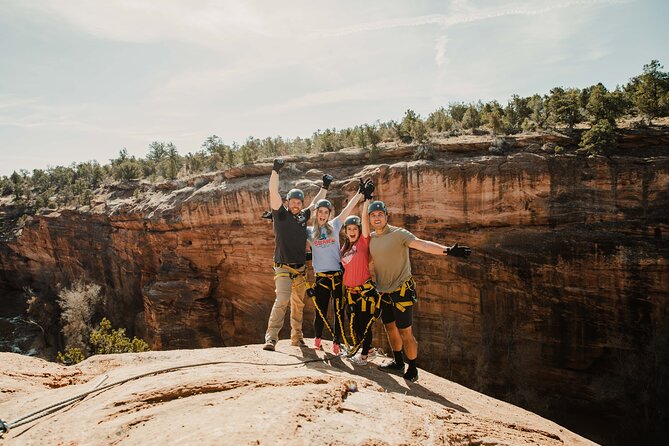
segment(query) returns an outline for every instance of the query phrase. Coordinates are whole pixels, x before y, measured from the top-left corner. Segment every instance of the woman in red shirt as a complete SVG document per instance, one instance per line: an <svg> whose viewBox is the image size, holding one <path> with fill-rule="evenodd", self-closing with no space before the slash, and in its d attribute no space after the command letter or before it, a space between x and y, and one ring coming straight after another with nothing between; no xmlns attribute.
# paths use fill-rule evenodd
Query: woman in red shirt
<svg viewBox="0 0 669 446"><path fill-rule="evenodd" d="M349 360L358 365L366 365L372 342L372 326L379 311L380 300L371 277L369 266L369 246L370 236L368 220L368 214L363 212L362 222L359 216L349 216L344 223L344 229L346 238L341 251L341 260L344 267L343 281L347 302L352 311L351 315L353 328L355 335L353 350L349 351ZM362 345L360 356L352 356Z"/></svg>

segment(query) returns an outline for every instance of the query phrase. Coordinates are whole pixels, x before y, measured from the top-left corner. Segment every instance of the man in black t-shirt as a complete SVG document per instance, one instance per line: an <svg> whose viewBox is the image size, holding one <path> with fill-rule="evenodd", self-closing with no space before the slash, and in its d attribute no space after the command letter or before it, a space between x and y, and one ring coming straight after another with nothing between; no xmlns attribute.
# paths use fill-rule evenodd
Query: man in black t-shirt
<svg viewBox="0 0 669 446"><path fill-rule="evenodd" d="M275 275L276 297L269 319L265 339L264 350L274 351L285 317L289 304L291 309L291 344L295 346L305 346L303 339L302 326L302 320L304 304L304 295L306 288L306 268L307 222L317 201L324 198L332 178L328 175L323 175L323 186L309 206L303 209L304 199L304 193L299 189L292 189L287 193L285 205L279 192L279 170L284 166L284 159L275 159L269 183L269 191L272 220L275 237L274 266Z"/></svg>

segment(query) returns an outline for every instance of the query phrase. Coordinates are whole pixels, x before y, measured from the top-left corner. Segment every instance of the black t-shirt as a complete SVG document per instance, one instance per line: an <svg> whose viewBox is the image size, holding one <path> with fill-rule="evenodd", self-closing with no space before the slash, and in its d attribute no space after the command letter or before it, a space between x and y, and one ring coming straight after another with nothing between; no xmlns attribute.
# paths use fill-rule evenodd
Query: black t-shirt
<svg viewBox="0 0 669 446"><path fill-rule="evenodd" d="M307 222L310 217L311 211L307 208L294 215L283 205L277 210L272 210L273 225L275 236L275 245L274 260L277 263L292 264L304 264L306 260Z"/></svg>

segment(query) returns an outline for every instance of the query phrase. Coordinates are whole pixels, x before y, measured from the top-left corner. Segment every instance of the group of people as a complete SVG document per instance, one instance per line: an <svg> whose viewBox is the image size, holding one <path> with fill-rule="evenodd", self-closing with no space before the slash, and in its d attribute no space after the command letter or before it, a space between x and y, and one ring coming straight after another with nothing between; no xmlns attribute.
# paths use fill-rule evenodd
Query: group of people
<svg viewBox="0 0 669 446"><path fill-rule="evenodd" d="M263 349L274 351L288 308L290 308L291 344L306 347L302 331L302 320L305 290L315 303L314 348L320 349L325 328L331 333L333 339L332 350L336 356L344 349L355 364L365 365L372 350L372 325L378 317L382 319L394 357L388 362L379 366L381 370L402 374L405 379L416 382L418 376L417 366L418 346L412 331L413 307L417 299L409 256L409 248L433 254L466 257L472 252L467 246L447 246L418 238L409 231L388 224L388 210L382 201L373 201L374 183L360 179L358 190L341 212L333 217L333 205L325 197L333 178L329 175L324 175L321 189L308 206L304 208L304 193L299 189L291 189L283 201L279 191L279 172L286 162L281 159L275 159L269 182L269 195L275 240L274 263L276 297L269 319ZM311 285L306 277L306 262L310 254L315 280ZM362 199L366 203L361 217L350 214ZM345 333L346 318L350 327L350 343ZM343 246L339 246L342 227L345 235ZM330 320L328 313L331 301L334 314ZM374 281L368 266L373 261ZM307 225L313 213L313 226Z"/></svg>

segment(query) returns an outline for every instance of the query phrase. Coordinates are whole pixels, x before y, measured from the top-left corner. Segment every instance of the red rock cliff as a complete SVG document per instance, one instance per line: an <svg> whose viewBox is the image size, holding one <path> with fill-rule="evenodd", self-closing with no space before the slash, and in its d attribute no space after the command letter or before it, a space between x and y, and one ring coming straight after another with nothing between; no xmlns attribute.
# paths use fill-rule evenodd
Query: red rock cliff
<svg viewBox="0 0 669 446"><path fill-rule="evenodd" d="M585 158L569 154L555 155L536 150L543 137L517 139L516 148L500 156L488 155L489 141L433 144L427 160L412 160L413 147L383 151L374 163L363 150L290 158L282 174L282 192L297 184L311 200L325 171L337 178L329 196L340 210L356 189L358 176L374 178L378 195L388 206L391 224L403 226L422 238L449 244L458 241L473 247L472 257L462 260L411 253L419 298L415 326L422 367L480 389L500 394L536 410L578 406L594 410L618 400L625 391L611 384L626 379L616 367L643 354L668 331L669 265L669 160L666 134L640 136L630 132L620 142L627 156ZM273 300L273 236L270 224L258 217L268 207L267 184L271 164L260 164L162 187L137 184L111 190L91 209L72 210L37 216L27 223L19 237L2 246L0 260L5 282L15 287L29 285L39 290L82 277L103 285L118 320L145 336L155 350L261 343ZM308 304L304 331L309 336L314 307ZM375 333L379 344L384 339L380 329Z"/></svg>

